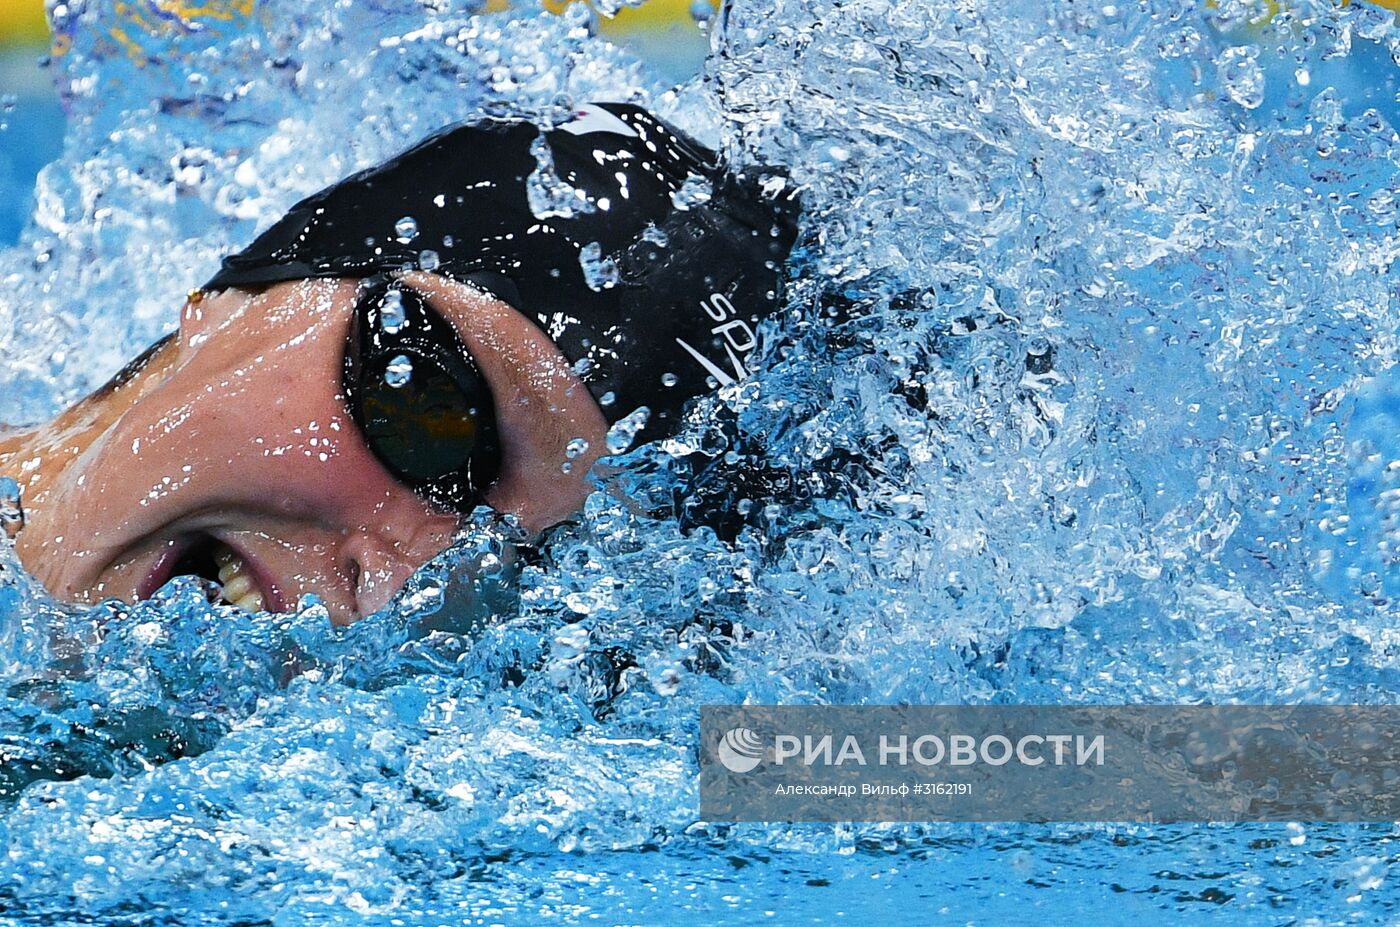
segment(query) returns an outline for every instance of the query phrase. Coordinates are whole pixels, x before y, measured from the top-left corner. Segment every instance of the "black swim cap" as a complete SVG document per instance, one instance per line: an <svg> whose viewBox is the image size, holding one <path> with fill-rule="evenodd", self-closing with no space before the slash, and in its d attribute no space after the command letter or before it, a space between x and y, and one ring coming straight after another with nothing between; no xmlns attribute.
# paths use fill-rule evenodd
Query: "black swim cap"
<svg viewBox="0 0 1400 927"><path fill-rule="evenodd" d="M785 260L796 237L797 202L782 171L726 172L713 152L636 106L592 103L580 108L571 121L547 131L528 121L497 119L445 129L384 164L350 177L299 203L243 251L227 258L205 289L260 285L308 277L361 277L419 267L483 288L532 318L575 366L611 424L643 405L652 413L638 441L654 440L672 431L686 400L744 376L757 322L778 307Z"/></svg>

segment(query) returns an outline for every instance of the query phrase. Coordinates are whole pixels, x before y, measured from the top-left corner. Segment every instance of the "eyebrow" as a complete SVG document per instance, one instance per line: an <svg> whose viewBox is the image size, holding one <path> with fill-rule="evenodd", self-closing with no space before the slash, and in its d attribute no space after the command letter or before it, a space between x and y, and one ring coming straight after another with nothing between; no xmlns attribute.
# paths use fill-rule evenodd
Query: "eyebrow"
<svg viewBox="0 0 1400 927"><path fill-rule="evenodd" d="M167 334L148 347L140 354L128 363L104 384L90 394L85 401L99 401L109 397L137 377L163 348L174 340L179 331L175 331Z"/></svg>

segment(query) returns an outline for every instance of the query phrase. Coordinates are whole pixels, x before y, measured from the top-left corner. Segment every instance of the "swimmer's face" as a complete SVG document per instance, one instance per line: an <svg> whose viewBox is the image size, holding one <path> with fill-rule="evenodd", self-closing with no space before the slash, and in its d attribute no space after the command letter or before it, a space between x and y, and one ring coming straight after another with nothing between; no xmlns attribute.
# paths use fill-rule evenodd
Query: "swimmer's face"
<svg viewBox="0 0 1400 927"><path fill-rule="evenodd" d="M382 608L414 570L448 545L459 518L400 483L373 453L346 408L341 376L358 284L349 280L308 280L274 285L259 293L228 290L186 305L178 334L133 381L110 396L82 404L40 433L5 466L25 485L28 522L17 543L23 563L59 598L83 600L145 598L177 572L222 570L226 599L247 609L290 610L302 593L317 593L340 624ZM480 501L519 517L527 530L541 530L576 512L587 495L586 472L604 445L606 423L595 402L550 340L521 314L500 301L434 274L410 274L402 279L454 328L493 393L500 449L498 474ZM590 450L571 461L565 450L574 438L587 440Z"/></svg>

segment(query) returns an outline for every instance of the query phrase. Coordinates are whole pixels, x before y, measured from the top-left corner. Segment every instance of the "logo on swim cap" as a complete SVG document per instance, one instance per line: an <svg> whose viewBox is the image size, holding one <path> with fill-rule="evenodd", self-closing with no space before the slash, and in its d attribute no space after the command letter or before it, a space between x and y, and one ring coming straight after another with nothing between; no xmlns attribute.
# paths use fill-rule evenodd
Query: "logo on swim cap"
<svg viewBox="0 0 1400 927"><path fill-rule="evenodd" d="M599 106L588 104L584 104L578 108L573 120L559 127L561 131L576 135L580 135L598 132L606 132L633 138L637 137L638 133L615 114Z"/></svg>
<svg viewBox="0 0 1400 927"><path fill-rule="evenodd" d="M720 293L713 293L708 301L702 302L701 306L709 317L719 323L710 330L713 341L723 347L731 370L726 370L686 341L678 337L674 341L703 367L719 386L726 386L745 378L749 372L746 366L748 355L756 345L756 337L748 323L737 316L737 311L729 299Z"/></svg>
<svg viewBox="0 0 1400 927"><path fill-rule="evenodd" d="M731 772L741 774L750 772L759 765L763 758L763 750L761 741L758 735L750 729L741 727L730 730L722 737L716 749L716 754L721 763Z"/></svg>

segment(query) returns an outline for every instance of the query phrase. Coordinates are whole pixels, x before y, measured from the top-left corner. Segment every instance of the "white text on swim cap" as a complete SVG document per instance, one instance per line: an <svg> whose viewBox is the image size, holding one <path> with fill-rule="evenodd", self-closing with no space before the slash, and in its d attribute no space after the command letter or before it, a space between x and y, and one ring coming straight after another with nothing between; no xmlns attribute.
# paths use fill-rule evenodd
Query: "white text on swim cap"
<svg viewBox="0 0 1400 927"><path fill-rule="evenodd" d="M708 301L702 301L701 306L709 317L720 323L711 329L711 334L722 338L725 351L733 371L726 371L681 338L674 339L722 386L729 385L749 375L744 362L756 344L756 339L753 331L745 320L736 317L735 307L722 293L712 293ZM736 340L736 332L740 333Z"/></svg>

